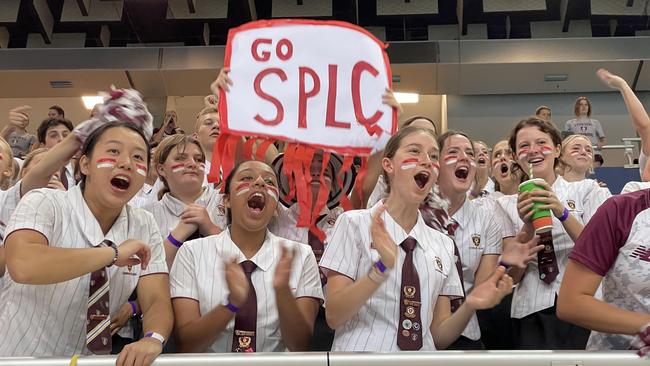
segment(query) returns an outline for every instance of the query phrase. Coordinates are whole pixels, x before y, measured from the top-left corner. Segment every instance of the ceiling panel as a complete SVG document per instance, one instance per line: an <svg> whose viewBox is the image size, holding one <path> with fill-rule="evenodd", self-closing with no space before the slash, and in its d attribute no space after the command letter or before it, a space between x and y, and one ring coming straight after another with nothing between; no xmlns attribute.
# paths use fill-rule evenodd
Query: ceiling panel
<svg viewBox="0 0 650 366"><path fill-rule="evenodd" d="M118 87L128 87L129 83L124 72L120 71L87 70L81 71L0 71L0 80L2 80L2 88L0 88L0 97L5 98L18 98L31 97L35 98L50 97L66 97L86 95L93 95L102 90L107 90L112 83ZM55 89L50 87L50 81L70 81L74 87L71 88Z"/></svg>

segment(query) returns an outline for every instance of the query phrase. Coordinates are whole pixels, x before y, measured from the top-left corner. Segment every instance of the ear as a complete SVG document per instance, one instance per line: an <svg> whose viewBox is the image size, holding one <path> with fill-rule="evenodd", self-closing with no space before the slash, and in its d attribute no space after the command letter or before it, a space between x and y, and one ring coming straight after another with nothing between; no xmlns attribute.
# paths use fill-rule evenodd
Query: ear
<svg viewBox="0 0 650 366"><path fill-rule="evenodd" d="M393 163L389 158L385 157L383 157L381 162L382 168L385 171L389 174L391 175L394 174L394 170L395 171Z"/></svg>
<svg viewBox="0 0 650 366"><path fill-rule="evenodd" d="M198 134L199 133L195 132L191 134L192 138L197 139L198 139ZM197 126L198 128L198 125Z"/></svg>
<svg viewBox="0 0 650 366"><path fill-rule="evenodd" d="M556 145L555 148L555 157L558 158L560 157L562 149L562 145Z"/></svg>
<svg viewBox="0 0 650 366"><path fill-rule="evenodd" d="M225 208L229 209L231 208L229 198L229 194L224 194L223 199L223 203Z"/></svg>
<svg viewBox="0 0 650 366"><path fill-rule="evenodd" d="M158 176L162 177L166 177L166 174L163 168L162 164L157 164L155 168L157 172Z"/></svg>
<svg viewBox="0 0 650 366"><path fill-rule="evenodd" d="M84 155L82 155L79 160L79 168L80 172L84 175L88 175L89 173L89 169L90 159L88 156Z"/></svg>

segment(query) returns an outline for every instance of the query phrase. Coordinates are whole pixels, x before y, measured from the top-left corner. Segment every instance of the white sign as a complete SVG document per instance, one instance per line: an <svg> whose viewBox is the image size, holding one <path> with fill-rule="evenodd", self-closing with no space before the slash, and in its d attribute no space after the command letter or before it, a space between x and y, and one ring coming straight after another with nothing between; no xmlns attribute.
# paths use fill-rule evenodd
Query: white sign
<svg viewBox="0 0 650 366"><path fill-rule="evenodd" d="M382 103L382 96L391 85L392 78L384 44L362 28L345 22L301 20L269 20L249 23L230 31L226 51L225 66L231 68L230 77L233 83L228 94L222 91L220 108L221 128L225 134L258 136L301 143L341 153L367 155L380 141L384 143L397 129L397 116L391 107Z"/></svg>

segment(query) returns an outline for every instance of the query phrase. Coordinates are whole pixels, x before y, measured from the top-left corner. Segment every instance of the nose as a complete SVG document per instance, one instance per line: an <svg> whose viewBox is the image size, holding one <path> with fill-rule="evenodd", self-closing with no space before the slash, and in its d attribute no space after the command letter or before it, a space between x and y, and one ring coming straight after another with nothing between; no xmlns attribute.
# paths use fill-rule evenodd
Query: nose
<svg viewBox="0 0 650 366"><path fill-rule="evenodd" d="M252 182L253 186L260 187L264 187L265 185L265 183L261 175L260 175Z"/></svg>

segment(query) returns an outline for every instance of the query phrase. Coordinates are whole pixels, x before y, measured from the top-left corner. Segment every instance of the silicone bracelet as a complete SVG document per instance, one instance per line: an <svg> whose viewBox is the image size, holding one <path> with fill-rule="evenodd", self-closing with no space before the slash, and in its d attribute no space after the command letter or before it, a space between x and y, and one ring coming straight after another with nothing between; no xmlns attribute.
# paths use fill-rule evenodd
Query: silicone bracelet
<svg viewBox="0 0 650 366"><path fill-rule="evenodd" d="M383 263L381 260L377 260L379 261L375 262L375 266L382 274L386 272L387 268Z"/></svg>
<svg viewBox="0 0 650 366"><path fill-rule="evenodd" d="M129 301L129 303L132 309L132 315L133 317L137 316L137 307L135 301Z"/></svg>
<svg viewBox="0 0 650 366"><path fill-rule="evenodd" d="M173 245L178 248L180 248L183 244L183 243L179 241L175 238L173 236L171 232L170 232L167 238L168 241Z"/></svg>
<svg viewBox="0 0 650 366"><path fill-rule="evenodd" d="M240 310L241 309L229 302L225 306L227 309L234 313L238 313Z"/></svg>
<svg viewBox="0 0 650 366"><path fill-rule="evenodd" d="M569 211L565 206L562 216L558 218L559 220L559 221L563 222L567 220L569 215Z"/></svg>

